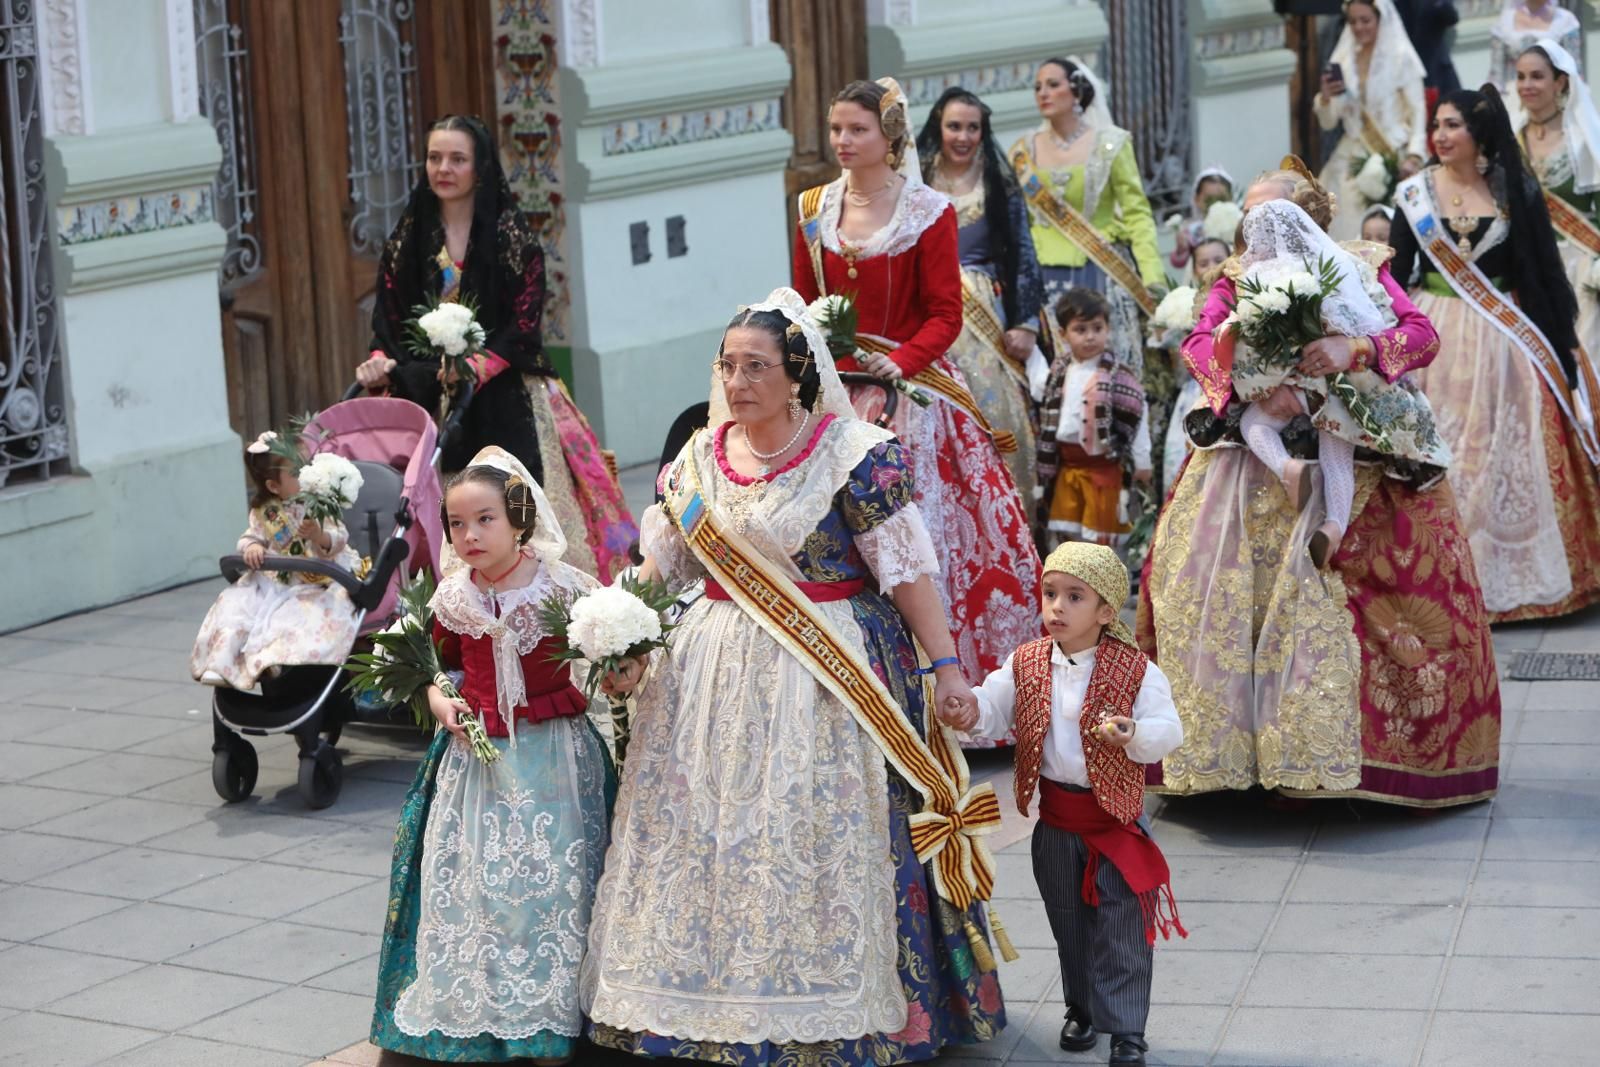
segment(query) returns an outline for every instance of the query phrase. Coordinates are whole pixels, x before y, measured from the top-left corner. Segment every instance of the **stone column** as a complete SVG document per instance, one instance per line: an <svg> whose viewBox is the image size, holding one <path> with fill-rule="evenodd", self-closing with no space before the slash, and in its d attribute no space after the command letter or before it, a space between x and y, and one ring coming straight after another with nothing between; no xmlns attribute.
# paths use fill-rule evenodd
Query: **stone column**
<svg viewBox="0 0 1600 1067"><path fill-rule="evenodd" d="M1220 162L1242 183L1258 172L1275 167L1291 146L1289 84L1296 65L1294 53L1285 47L1285 21L1260 0L1195 0L1190 12L1193 158L1196 169Z"/></svg>
<svg viewBox="0 0 1600 1067"><path fill-rule="evenodd" d="M246 519L239 442L228 423L216 274L226 237L212 217L211 181L220 160L219 142L208 121L198 118L192 0L48 0L36 6L46 143L46 186L54 217L57 309L62 327L72 474L14 485L0 493L0 559L54 561L50 566L10 566L0 606L0 631L214 574L216 558L231 549Z"/></svg>

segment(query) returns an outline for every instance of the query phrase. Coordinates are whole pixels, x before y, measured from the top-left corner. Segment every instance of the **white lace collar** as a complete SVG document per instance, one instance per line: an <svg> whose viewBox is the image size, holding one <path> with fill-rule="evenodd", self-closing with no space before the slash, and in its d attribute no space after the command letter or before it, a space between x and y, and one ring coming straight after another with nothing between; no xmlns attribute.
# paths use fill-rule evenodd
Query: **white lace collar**
<svg viewBox="0 0 1600 1067"><path fill-rule="evenodd" d="M923 184L912 183L902 189L890 220L867 240L858 244L852 243L857 259L865 259L883 255L897 255L913 247L923 232L936 222L951 202L947 196ZM844 254L838 228L842 209L846 177L842 176L824 188L820 220L822 246L838 254Z"/></svg>

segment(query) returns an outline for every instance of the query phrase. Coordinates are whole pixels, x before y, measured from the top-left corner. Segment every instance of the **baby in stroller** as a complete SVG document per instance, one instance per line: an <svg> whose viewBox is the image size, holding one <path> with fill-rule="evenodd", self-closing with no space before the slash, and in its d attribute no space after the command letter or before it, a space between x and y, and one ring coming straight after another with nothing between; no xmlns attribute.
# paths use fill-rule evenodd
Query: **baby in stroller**
<svg viewBox="0 0 1600 1067"><path fill-rule="evenodd" d="M358 620L346 590L322 575L260 569L268 554L323 560L357 573L362 559L350 546L346 528L337 518L320 522L306 517L303 506L291 501L300 489L296 474L288 460L272 451L268 434L264 434L245 449L245 466L253 486L248 526L237 547L249 570L222 591L201 625L191 656L191 676L205 684L251 690L263 673L275 673L284 665L335 665L343 663L356 636Z"/></svg>

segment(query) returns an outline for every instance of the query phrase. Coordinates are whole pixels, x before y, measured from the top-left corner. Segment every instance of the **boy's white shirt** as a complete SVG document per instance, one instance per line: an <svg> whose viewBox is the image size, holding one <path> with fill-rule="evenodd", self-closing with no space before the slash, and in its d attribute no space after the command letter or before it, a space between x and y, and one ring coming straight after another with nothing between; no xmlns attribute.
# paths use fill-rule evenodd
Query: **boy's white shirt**
<svg viewBox="0 0 1600 1067"><path fill-rule="evenodd" d="M1054 644L1051 651L1051 717L1043 748L1041 772L1044 778L1065 784L1089 787L1079 728L1079 719L1095 660L1094 649L1068 657ZM1157 763L1183 743L1183 730L1167 678L1153 662L1147 668L1130 716L1138 725L1125 750L1130 759L1143 764ZM974 738L1003 739L1014 725L1016 693L1012 654L999 669L991 673L975 691L979 702L979 719L969 734Z"/></svg>
<svg viewBox="0 0 1600 1067"><path fill-rule="evenodd" d="M1082 416L1085 390L1099 364L1096 360L1080 360L1073 359L1065 372L1062 388L1062 401L1056 435L1057 442L1080 444L1082 437ZM1139 470L1151 469L1152 446L1148 424L1148 405L1144 403L1132 447L1134 469Z"/></svg>

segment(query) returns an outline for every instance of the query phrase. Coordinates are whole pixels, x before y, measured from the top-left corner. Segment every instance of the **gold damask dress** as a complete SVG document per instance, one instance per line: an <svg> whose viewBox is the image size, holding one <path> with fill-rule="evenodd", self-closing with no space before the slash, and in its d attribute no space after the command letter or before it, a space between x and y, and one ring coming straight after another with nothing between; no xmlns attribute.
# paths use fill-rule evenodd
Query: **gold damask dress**
<svg viewBox="0 0 1600 1067"><path fill-rule="evenodd" d="M1408 806L1441 807L1484 799L1497 789L1501 697L1486 614L1471 551L1461 529L1447 475L1425 490L1390 463L1358 451L1351 524L1327 573L1316 573L1304 548L1323 510L1316 498L1298 513L1278 479L1247 450L1225 441L1191 455L1160 518L1141 585L1138 632L1141 643L1167 674L1184 725L1185 743L1149 776L1153 788L1174 795L1262 786L1297 795L1365 797ZM1382 266L1378 275L1392 306L1394 325L1373 336L1376 370L1393 380L1427 363L1439 352L1437 333ZM1213 405L1237 407L1228 374L1212 357L1212 333L1234 301L1234 281L1221 277L1181 353ZM1284 431L1290 454L1315 459L1315 439L1303 417Z"/></svg>

